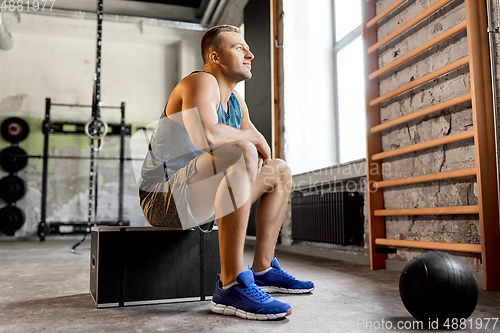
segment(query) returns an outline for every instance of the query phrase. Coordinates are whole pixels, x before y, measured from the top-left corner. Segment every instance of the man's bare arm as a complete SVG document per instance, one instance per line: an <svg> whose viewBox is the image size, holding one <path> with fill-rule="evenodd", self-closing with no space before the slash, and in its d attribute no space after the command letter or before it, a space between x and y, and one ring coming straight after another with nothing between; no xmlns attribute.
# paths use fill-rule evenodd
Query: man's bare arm
<svg viewBox="0 0 500 333"><path fill-rule="evenodd" d="M236 141L245 140L251 142L255 145L261 145L265 139L258 131L250 129L237 129L227 125L218 123L217 110L220 99L220 94L216 80L212 75L204 73L199 73L188 76L183 83L182 90L182 110L197 110L197 112L183 112L183 120L191 139L196 146L201 149L207 147L203 143L204 139L209 146L215 146L227 144ZM195 125L201 123L202 129ZM199 120L193 118L199 115ZM201 133L205 134L203 139Z"/></svg>

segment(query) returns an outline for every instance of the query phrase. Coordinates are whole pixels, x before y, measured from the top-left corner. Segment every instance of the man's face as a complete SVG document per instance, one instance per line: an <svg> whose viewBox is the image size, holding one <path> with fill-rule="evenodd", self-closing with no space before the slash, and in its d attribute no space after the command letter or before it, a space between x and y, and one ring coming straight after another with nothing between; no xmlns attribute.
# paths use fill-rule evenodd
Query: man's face
<svg viewBox="0 0 500 333"><path fill-rule="evenodd" d="M223 72L227 75L233 77L239 81L240 81L252 78L251 67L251 61L254 57L244 39L239 33L233 32L223 32L220 37L221 39L221 44L219 52L217 52L219 59L219 63L222 67Z"/></svg>

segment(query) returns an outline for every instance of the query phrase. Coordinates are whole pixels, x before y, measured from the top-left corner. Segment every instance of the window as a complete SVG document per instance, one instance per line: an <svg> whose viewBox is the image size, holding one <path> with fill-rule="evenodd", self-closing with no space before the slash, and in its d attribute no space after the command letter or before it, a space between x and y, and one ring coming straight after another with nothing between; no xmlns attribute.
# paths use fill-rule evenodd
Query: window
<svg viewBox="0 0 500 333"><path fill-rule="evenodd" d="M361 1L334 0L336 43L334 47L334 56L336 60L336 87L335 96L337 101L335 111L338 117L337 126L339 146L339 162L343 163L366 157L365 112L365 87L363 49L363 44L361 36L362 12Z"/></svg>
<svg viewBox="0 0 500 333"><path fill-rule="evenodd" d="M335 38L336 42L339 42L351 32L360 26L362 22L361 1L357 0L334 0L335 22Z"/></svg>
<svg viewBox="0 0 500 333"><path fill-rule="evenodd" d="M283 0L284 55L285 155L293 174L299 174L366 157L366 151L364 103L364 90L365 86L363 52L363 45L361 37L362 7L362 0Z"/></svg>

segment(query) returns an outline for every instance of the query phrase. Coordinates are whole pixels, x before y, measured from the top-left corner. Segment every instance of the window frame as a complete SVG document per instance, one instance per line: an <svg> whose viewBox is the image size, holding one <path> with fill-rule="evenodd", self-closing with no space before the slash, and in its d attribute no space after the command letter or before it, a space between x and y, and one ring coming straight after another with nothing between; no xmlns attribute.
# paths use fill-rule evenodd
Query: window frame
<svg viewBox="0 0 500 333"><path fill-rule="evenodd" d="M335 0L332 0L332 19L333 41L333 86L334 90L333 94L334 102L334 121L335 123L333 127L335 131L335 137L336 155L335 157L337 164L353 162L351 161L341 161L340 125L339 95L339 84L337 67L338 68L337 54L357 38L362 36L362 23L337 42L336 39L336 15ZM365 7L364 0L356 0L361 2L361 17L363 23L363 14ZM366 77L362 78L366 81ZM366 87L366 82L363 83Z"/></svg>

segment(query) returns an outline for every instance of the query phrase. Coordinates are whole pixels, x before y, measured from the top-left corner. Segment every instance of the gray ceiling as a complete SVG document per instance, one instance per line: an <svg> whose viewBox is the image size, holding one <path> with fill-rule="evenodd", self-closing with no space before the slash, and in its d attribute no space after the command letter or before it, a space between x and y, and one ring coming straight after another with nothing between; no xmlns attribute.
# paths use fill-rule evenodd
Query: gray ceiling
<svg viewBox="0 0 500 333"><path fill-rule="evenodd" d="M233 24L239 26L242 22L242 16L243 8L249 0L103 0L104 12L106 14L133 16L194 23L201 23L206 27L217 24ZM61 10L95 12L97 7L97 0L56 0L52 8Z"/></svg>
<svg viewBox="0 0 500 333"><path fill-rule="evenodd" d="M179 5L181 6L199 8L201 3L204 2L201 0L139 0L137 1L142 2L159 3L162 4ZM132 1L130 0L125 0L128 1ZM208 3L208 1L204 1L206 2Z"/></svg>

